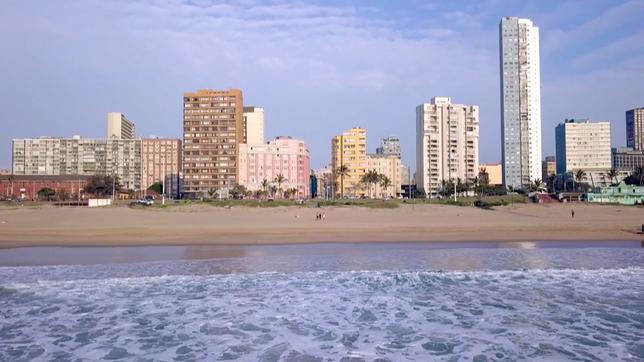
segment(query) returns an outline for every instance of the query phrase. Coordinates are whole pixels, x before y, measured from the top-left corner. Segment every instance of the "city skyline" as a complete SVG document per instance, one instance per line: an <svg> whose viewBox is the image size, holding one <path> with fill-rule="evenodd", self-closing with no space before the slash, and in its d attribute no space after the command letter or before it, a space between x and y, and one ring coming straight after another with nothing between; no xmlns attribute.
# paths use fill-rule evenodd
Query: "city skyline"
<svg viewBox="0 0 644 362"><path fill-rule="evenodd" d="M501 158L498 56L498 22L503 15L529 18L541 29L542 127L542 157L554 154L554 128L561 119L574 116L610 120L614 147L625 146L625 110L643 106L641 85L644 80L644 28L636 15L644 10L642 2L587 2L582 10L573 2L509 3L475 2L461 4L411 3L400 6L359 3L355 5L276 2L272 7L251 2L191 5L180 1L163 4L106 2L74 5L85 16L77 17L62 3L9 3L0 17L4 31L16 35L0 40L8 55L2 61L3 92L4 124L9 126L0 142L0 168L11 168L11 138L81 135L92 138L103 134L103 114L112 111L123 112L137 123L137 134L181 138L181 93L195 89L243 89L246 103L264 107L271 126L267 139L286 134L308 142L314 169L328 164L328 138L358 123L369 130L368 152L374 152L378 140L391 134L401 139L403 164L414 165L414 106L442 94L467 104L479 104L481 115L481 163L498 162ZM215 55L226 72L205 69ZM199 47L200 42L213 33L222 34L211 45ZM92 30L81 34L70 29L86 28L92 23ZM52 90L40 96L34 89ZM241 47L248 42L262 45L254 47ZM292 93L298 94L298 102L292 102ZM204 20L187 23L189 17ZM319 108L321 98L328 107ZM23 24L37 24L27 29Z"/></svg>

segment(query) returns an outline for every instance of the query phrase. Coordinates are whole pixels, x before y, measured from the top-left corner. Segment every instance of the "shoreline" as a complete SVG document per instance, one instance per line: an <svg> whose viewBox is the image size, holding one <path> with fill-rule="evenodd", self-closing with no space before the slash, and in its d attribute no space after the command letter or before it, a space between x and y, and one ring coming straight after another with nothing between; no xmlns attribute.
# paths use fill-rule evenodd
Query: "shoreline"
<svg viewBox="0 0 644 362"><path fill-rule="evenodd" d="M641 208L582 204L570 205L557 204L551 205L521 204L485 210L473 207L434 205L408 205L393 209L377 209L342 207L311 208L295 207L280 207L267 209L237 207L229 209L199 205L183 206L164 209L132 209L124 207L96 208L47 207L32 209L0 209L0 249L35 246L73 246L82 247L224 245L232 246L255 245L285 245L327 243L434 243L529 242L540 241L563 242L614 241L644 241L639 229L644 220ZM314 214L321 211L328 217L323 221L316 220ZM575 219L570 216L571 208L575 208Z"/></svg>

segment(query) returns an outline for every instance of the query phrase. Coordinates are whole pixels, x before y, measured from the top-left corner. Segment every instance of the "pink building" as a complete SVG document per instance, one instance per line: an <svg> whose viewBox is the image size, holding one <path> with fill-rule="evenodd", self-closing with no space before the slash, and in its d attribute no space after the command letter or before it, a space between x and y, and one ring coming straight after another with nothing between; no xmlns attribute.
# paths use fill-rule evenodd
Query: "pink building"
<svg viewBox="0 0 644 362"><path fill-rule="evenodd" d="M310 157L308 148L304 142L290 137L281 136L265 144L257 145L239 144L239 183L252 191L261 190L263 180L267 180L272 185L278 186L274 179L281 174L286 180L281 186L282 190L293 188L298 189L297 198L307 198L310 194Z"/></svg>

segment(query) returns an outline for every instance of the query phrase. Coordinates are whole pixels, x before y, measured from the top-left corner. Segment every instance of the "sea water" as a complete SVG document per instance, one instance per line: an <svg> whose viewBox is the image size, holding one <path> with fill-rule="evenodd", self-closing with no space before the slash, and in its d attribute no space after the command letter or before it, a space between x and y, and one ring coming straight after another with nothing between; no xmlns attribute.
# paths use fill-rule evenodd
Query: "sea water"
<svg viewBox="0 0 644 362"><path fill-rule="evenodd" d="M480 246L440 247L415 244L383 245L322 245L242 247L237 255L203 260L173 260L81 265L0 266L0 361L54 360L59 361L125 360L152 361L232 360L237 361L558 361L643 361L644 353L644 249L637 247L551 247L529 244L512 247Z"/></svg>

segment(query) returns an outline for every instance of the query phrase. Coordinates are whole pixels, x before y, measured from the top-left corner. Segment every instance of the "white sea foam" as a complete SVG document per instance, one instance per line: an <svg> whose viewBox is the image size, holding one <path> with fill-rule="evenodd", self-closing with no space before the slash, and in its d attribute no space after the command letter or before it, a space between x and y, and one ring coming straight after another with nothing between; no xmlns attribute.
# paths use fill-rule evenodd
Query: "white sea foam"
<svg viewBox="0 0 644 362"><path fill-rule="evenodd" d="M228 275L188 275L70 280L48 280L0 284L0 357L2 361L99 359L122 360L143 357L155 360L330 361L400 361L453 360L457 357L472 361L531 360L641 360L644 356L644 286L644 268L631 267L622 269L441 272L401 271L281 272Z"/></svg>

